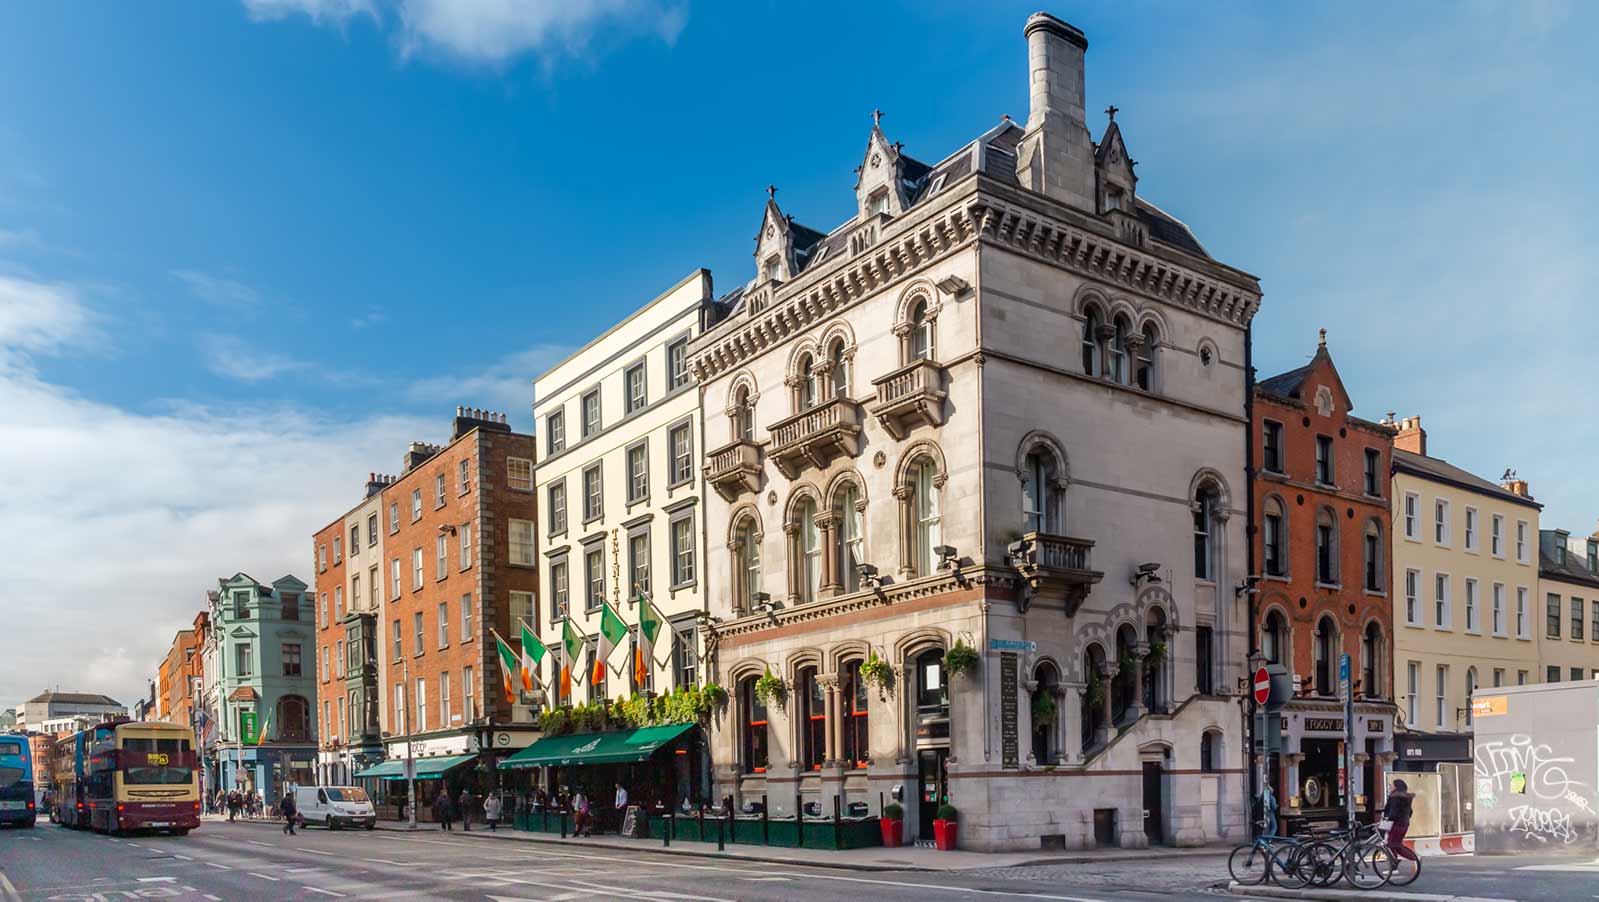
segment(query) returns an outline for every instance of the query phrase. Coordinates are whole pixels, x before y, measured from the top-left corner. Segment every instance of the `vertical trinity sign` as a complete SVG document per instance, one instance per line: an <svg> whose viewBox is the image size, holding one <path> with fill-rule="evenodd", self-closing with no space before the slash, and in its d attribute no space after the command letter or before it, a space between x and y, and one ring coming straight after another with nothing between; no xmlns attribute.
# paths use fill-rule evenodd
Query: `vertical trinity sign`
<svg viewBox="0 0 1599 902"><path fill-rule="evenodd" d="M1007 768L1019 768L1018 688L1018 654L1005 652L1000 655L1001 672L1000 682L1002 729L1002 767Z"/></svg>

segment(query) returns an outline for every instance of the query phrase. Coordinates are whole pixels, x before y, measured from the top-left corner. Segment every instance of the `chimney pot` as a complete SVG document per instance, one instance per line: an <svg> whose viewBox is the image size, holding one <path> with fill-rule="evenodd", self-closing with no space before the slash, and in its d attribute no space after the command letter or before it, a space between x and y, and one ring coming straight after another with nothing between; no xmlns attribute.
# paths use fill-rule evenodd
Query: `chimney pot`
<svg viewBox="0 0 1599 902"><path fill-rule="evenodd" d="M1017 160L1018 176L1023 185L1081 209L1097 213L1093 143L1085 121L1085 54L1089 43L1082 31L1050 14L1039 12L1029 17L1023 31L1028 44L1029 114Z"/></svg>

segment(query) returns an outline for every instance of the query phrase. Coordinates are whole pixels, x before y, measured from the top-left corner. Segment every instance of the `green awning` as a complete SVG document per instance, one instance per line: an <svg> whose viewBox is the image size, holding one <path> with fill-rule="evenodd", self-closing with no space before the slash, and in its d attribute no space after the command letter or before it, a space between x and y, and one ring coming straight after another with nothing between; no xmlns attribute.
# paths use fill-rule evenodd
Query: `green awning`
<svg viewBox="0 0 1599 902"><path fill-rule="evenodd" d="M416 759L415 771L414 775L416 779L437 779L452 769L478 758L474 753L465 755L444 756ZM372 778L390 780L406 780L406 759L392 759L373 766L356 774L356 778Z"/></svg>
<svg viewBox="0 0 1599 902"><path fill-rule="evenodd" d="M642 762L694 726L691 722L647 727L631 730L544 737L498 764L501 769L511 769L550 765L625 763Z"/></svg>

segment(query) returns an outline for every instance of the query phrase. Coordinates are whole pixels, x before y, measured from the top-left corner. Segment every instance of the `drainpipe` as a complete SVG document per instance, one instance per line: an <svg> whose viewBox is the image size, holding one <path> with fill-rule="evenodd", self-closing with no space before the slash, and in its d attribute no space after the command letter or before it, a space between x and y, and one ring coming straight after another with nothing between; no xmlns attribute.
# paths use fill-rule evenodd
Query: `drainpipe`
<svg viewBox="0 0 1599 902"><path fill-rule="evenodd" d="M1253 339L1251 322L1245 329L1245 385L1246 453L1245 464L1246 486L1246 558L1247 564L1246 581L1256 573L1255 527L1256 517L1255 485L1256 471L1253 462L1255 435L1253 419L1253 392L1255 381L1255 369L1253 365ZM1247 795L1244 808L1249 835L1253 837L1254 831L1251 814L1253 801L1259 794L1259 766L1255 749L1254 723L1256 706L1251 687L1248 693L1244 729L1246 740L1246 759L1248 763ZM1246 591L1248 661L1254 661L1260 652L1257 646L1257 592ZM1246 686L1253 678L1246 664Z"/></svg>

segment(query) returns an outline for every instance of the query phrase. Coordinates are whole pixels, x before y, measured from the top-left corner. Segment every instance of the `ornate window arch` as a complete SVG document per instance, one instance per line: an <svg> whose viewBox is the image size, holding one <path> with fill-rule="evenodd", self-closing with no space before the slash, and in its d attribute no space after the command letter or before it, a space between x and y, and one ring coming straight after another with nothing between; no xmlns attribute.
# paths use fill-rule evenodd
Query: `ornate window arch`
<svg viewBox="0 0 1599 902"><path fill-rule="evenodd" d="M1384 683L1385 663L1383 659L1384 639L1382 625L1375 619L1370 619L1363 630L1361 651L1362 673L1362 688L1367 699L1382 699L1388 697Z"/></svg>
<svg viewBox="0 0 1599 902"><path fill-rule="evenodd" d="M310 737L310 704L304 697L297 695L284 695L278 701L276 707L276 718L279 725L277 737L279 741L307 741Z"/></svg>
<svg viewBox="0 0 1599 902"><path fill-rule="evenodd" d="M825 509L820 506L820 495L812 485L800 485L792 491L785 514L784 529L788 547L789 599L791 604L807 603L819 599L823 576L822 559L823 544L819 519Z"/></svg>
<svg viewBox="0 0 1599 902"><path fill-rule="evenodd" d="M1328 585L1338 584L1340 580L1340 538L1336 511L1328 506L1322 506L1316 511L1314 533L1316 561L1316 582Z"/></svg>
<svg viewBox="0 0 1599 902"><path fill-rule="evenodd" d="M1108 375L1111 381L1124 385L1129 384L1131 375L1130 338L1133 333L1131 316L1125 312L1119 311L1114 313L1110 323L1111 329L1110 339L1107 348Z"/></svg>
<svg viewBox="0 0 1599 902"><path fill-rule="evenodd" d="M1158 319L1151 315L1145 315L1139 323L1132 337L1134 362L1133 384L1146 392L1158 392L1161 387L1160 355L1161 340L1164 330Z"/></svg>
<svg viewBox="0 0 1599 902"><path fill-rule="evenodd" d="M1268 576L1288 578L1290 570L1290 530L1287 504L1280 495L1273 493L1265 498L1262 507L1262 541L1264 574Z"/></svg>
<svg viewBox="0 0 1599 902"><path fill-rule="evenodd" d="M1261 634L1260 647L1263 655L1268 663L1281 664L1293 672L1292 655L1292 631L1290 618L1281 604L1270 603L1261 619Z"/></svg>
<svg viewBox="0 0 1599 902"><path fill-rule="evenodd" d="M1363 585L1365 590L1375 592L1383 591L1384 584L1385 563L1382 523L1374 517L1368 520L1365 526L1362 545L1364 566Z"/></svg>
<svg viewBox="0 0 1599 902"><path fill-rule="evenodd" d="M853 361L856 350L856 342L852 331L846 322L836 321L825 329L818 345L821 359L820 370L824 375L824 394L827 399L850 396L853 383Z"/></svg>
<svg viewBox="0 0 1599 902"><path fill-rule="evenodd" d="M822 400L820 382L819 366L822 359L820 350L813 341L807 339L798 343L791 355L785 381L790 390L793 411L797 413L808 409Z"/></svg>
<svg viewBox="0 0 1599 902"><path fill-rule="evenodd" d="M759 511L754 504L744 504L734 510L731 517L728 544L733 571L733 609L739 613L747 613L753 609L756 595L761 592L761 548L764 536Z"/></svg>
<svg viewBox="0 0 1599 902"><path fill-rule="evenodd" d="M1312 639L1313 674L1317 693L1323 695L1332 695L1336 692L1337 674L1336 661L1340 653L1341 645L1337 623L1332 614L1326 612L1317 621Z"/></svg>
<svg viewBox="0 0 1599 902"><path fill-rule="evenodd" d="M1084 673L1085 689L1081 696L1080 716L1082 750L1085 752L1108 739L1110 728L1110 676L1114 670L1100 641L1093 641L1084 648L1082 665Z"/></svg>
<svg viewBox="0 0 1599 902"><path fill-rule="evenodd" d="M1201 737L1199 769L1204 773L1210 773L1218 771L1223 760L1223 733L1218 729L1211 727L1204 730Z"/></svg>
<svg viewBox="0 0 1599 902"><path fill-rule="evenodd" d="M823 539L828 553L825 563L827 582L836 590L847 594L857 591L861 588L860 565L868 563L865 537L866 509L867 504L864 479L852 468L834 476L825 491L827 532Z"/></svg>
<svg viewBox="0 0 1599 902"><path fill-rule="evenodd" d="M758 385L751 374L744 372L735 377L729 389L726 411L729 420L731 441L753 441L755 428L755 410L759 395Z"/></svg>
<svg viewBox="0 0 1599 902"><path fill-rule="evenodd" d="M869 688L859 672L866 656L856 653L847 657L838 667L839 695L837 709L841 722L838 726L839 742L839 760L849 768L866 768L870 763L870 709Z"/></svg>
<svg viewBox="0 0 1599 902"><path fill-rule="evenodd" d="M1065 533L1065 496L1069 483L1069 461L1060 442L1048 433L1036 430L1025 435L1018 449L1017 472L1021 485L1022 532Z"/></svg>
<svg viewBox="0 0 1599 902"><path fill-rule="evenodd" d="M936 323L942 305L933 284L919 279L902 292L896 308L896 317L893 331L899 338L901 366L905 366L918 360L937 360L938 351Z"/></svg>
<svg viewBox="0 0 1599 902"><path fill-rule="evenodd" d="M1102 377L1105 373L1105 342L1107 338L1106 330L1108 326L1103 310L1099 303L1086 303L1083 307L1083 326L1081 338L1081 363L1084 374L1093 377Z"/></svg>
<svg viewBox="0 0 1599 902"><path fill-rule="evenodd" d="M1226 559L1224 525L1228 518L1228 493L1225 482L1214 470L1204 469L1195 476L1191 484L1190 503L1194 541L1194 575L1196 579L1220 583L1224 577L1223 564Z"/></svg>
<svg viewBox="0 0 1599 902"><path fill-rule="evenodd" d="M1062 719L1058 704L1062 697L1060 668L1051 660L1046 659L1038 662L1034 667L1032 675L1034 686L1030 695L1032 719L1032 751L1034 759L1039 765L1057 764L1060 754L1060 735L1059 724Z"/></svg>
<svg viewBox="0 0 1599 902"><path fill-rule="evenodd" d="M930 575L937 563L935 548L942 544L942 489L947 479L947 471L942 451L936 443L924 439L913 444L904 452L897 467L894 494L899 504L900 550L899 572L905 577L912 578Z"/></svg>

